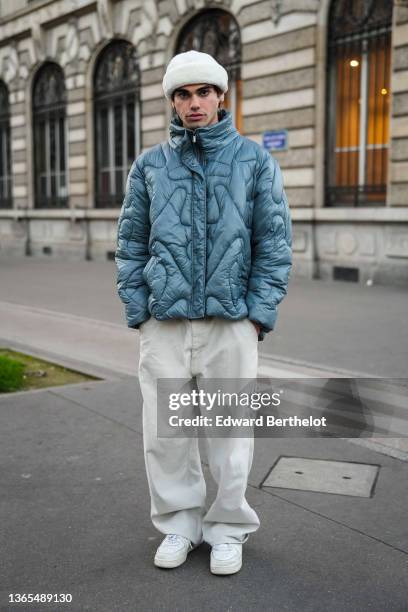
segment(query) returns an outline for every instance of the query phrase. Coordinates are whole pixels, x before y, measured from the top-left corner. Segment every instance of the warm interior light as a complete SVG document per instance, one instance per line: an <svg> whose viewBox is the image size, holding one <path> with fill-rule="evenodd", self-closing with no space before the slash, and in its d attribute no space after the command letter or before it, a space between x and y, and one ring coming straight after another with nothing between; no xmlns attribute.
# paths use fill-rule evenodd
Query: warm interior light
<svg viewBox="0 0 408 612"><path fill-rule="evenodd" d="M384 95L386 95L388 92L386 88L382 88L381 90L381 94Z"/></svg>
<svg viewBox="0 0 408 612"><path fill-rule="evenodd" d="M357 67L359 64L360 63L356 60L351 60L350 62L350 66L353 67Z"/></svg>

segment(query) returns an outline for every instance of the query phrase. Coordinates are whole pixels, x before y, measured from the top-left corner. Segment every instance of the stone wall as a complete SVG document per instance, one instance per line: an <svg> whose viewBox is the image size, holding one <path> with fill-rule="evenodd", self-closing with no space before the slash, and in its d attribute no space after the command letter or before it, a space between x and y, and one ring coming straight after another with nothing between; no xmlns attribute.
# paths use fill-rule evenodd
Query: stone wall
<svg viewBox="0 0 408 612"><path fill-rule="evenodd" d="M4 11L0 16L0 77L9 87L11 106L13 189L13 210L0 210L0 256L16 256L98 258L111 257L115 247L116 225L119 208L105 210L95 209L93 130L92 74L99 52L115 37L135 44L141 67L141 105L142 151L167 138L170 107L163 95L161 83L165 67L173 54L178 34L187 21L205 7L220 7L232 13L240 27L242 47L242 94L243 134L261 143L264 130L288 129L288 149L274 154L281 166L294 224L294 274L331 278L334 266L359 269L359 279L408 284L408 5L402 0L395 0L392 46L392 108L387 203L381 210L327 209L324 200L324 170L325 78L327 23L329 0L286 0L280 3L269 0L228 0L209 2L202 0L110 0L67 2L63 0L39 0L35 3L19 3L14 13ZM67 119L69 186L69 209L55 211L35 210L32 171L31 90L33 77L46 59L55 60L64 70L68 97Z"/></svg>

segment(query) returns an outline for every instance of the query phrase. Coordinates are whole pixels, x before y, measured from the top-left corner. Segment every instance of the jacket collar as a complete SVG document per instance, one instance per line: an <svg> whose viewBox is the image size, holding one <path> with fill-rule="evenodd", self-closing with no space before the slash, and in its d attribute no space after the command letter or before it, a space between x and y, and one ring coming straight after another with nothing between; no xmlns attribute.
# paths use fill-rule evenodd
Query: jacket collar
<svg viewBox="0 0 408 612"><path fill-rule="evenodd" d="M175 149L180 147L182 149L191 147L193 134L197 135L195 145L207 152L217 151L227 145L240 135L239 134L232 122L232 114L224 109L220 109L218 122L209 126L194 129L184 128L178 116L170 122L170 132L169 143L171 147Z"/></svg>

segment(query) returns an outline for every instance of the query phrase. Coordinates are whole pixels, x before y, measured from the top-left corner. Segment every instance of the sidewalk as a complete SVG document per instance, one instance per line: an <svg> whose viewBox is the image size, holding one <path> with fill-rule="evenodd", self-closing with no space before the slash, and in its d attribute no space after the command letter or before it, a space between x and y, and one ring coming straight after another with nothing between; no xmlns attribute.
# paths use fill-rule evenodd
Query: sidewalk
<svg viewBox="0 0 408 612"><path fill-rule="evenodd" d="M139 356L139 333L127 328L124 318L124 309L116 292L116 269L113 262L61 262L26 258L21 260L0 260L0 340L18 350L28 349L39 357L56 359L69 367L84 369L92 374L96 368L104 375L131 376L136 373ZM408 327L406 323L406 309L408 289L375 286L367 287L349 283L294 280L290 283L288 295L280 306L277 326L259 346L259 376L288 377L308 376L321 377L361 377L407 378L408 348ZM399 458L408 458L408 439L375 439L353 441Z"/></svg>
<svg viewBox="0 0 408 612"><path fill-rule="evenodd" d="M408 463L339 440L257 439L247 498L260 517L261 527L245 544L243 570L233 577L213 577L209 572L209 548L206 544L191 554L185 565L173 571L157 570L151 561L161 538L150 523L148 494L142 447L141 398L136 378L87 383L0 398L2 512L1 610L124 612L138 610L188 612L262 610L301 612L385 611L402 612L406 609L406 566L408 547L406 529ZM279 455L359 462L380 466L374 493L368 498L276 488L264 489L260 485ZM73 604L7 607L8 593L71 593ZM216 490L204 465L210 503Z"/></svg>
<svg viewBox="0 0 408 612"><path fill-rule="evenodd" d="M408 289L378 286L367 287L345 282L329 282L302 280L291 280L288 294L280 306L278 319L276 327L259 346L261 353L286 361L333 369L384 377L408 377L408 328L406 321ZM123 307L117 295L115 283L116 272L114 262L59 262L26 258L22 260L0 260L0 301L35 308L50 310L58 314L65 314L119 325L123 329L125 325ZM7 320L0 323L0 336L4 336ZM134 337L138 341L138 333Z"/></svg>
<svg viewBox="0 0 408 612"><path fill-rule="evenodd" d="M260 517L261 526L244 547L244 567L238 575L222 578L209 574L209 548L205 544L192 553L182 567L169 571L154 568L152 558L162 536L151 525L142 444L142 401L136 373L138 354L138 334L124 327L122 308L115 295L111 263L0 262L0 343L31 348L44 356L53 354L64 363L80 363L84 371L102 376L104 380L0 397L0 476L3 493L1 502L2 558L0 573L0 610L123 612L141 609L155 611L240 611L245 609L299 612L406 611L408 538L406 531L408 499L408 462L341 439L257 439L247 498ZM281 308L278 329L262 343L263 369L292 376L343 370L368 373L372 376L405 377L407 358L406 291L387 288L315 283L295 282ZM279 457L300 457L379 466L370 498L261 486ZM9 593L72 593L72 604L8 605ZM215 489L202 454L210 504Z"/></svg>

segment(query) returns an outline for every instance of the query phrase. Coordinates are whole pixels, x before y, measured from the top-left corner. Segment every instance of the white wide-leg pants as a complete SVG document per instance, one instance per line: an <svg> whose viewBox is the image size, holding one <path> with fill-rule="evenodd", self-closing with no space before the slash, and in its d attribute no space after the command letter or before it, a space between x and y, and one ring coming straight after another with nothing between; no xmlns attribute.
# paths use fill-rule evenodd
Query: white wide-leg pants
<svg viewBox="0 0 408 612"><path fill-rule="evenodd" d="M151 318L140 327L140 349L139 378L143 400L143 427L144 455L151 500L151 518L155 527L164 534L175 533L187 537L196 545L203 539L211 545L227 542L245 542L250 534L258 529L260 523L257 514L248 504L245 494L253 457L254 441L252 433L247 437L205 437L210 471L218 487L217 495L209 509L205 509L206 485L202 471L197 437L185 438L160 438L157 434L157 378L196 378L198 389L205 388L205 378L256 378L258 359L258 341L256 329L249 319L231 321L214 317L196 320L180 319L161 321Z"/></svg>

